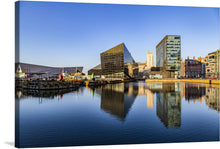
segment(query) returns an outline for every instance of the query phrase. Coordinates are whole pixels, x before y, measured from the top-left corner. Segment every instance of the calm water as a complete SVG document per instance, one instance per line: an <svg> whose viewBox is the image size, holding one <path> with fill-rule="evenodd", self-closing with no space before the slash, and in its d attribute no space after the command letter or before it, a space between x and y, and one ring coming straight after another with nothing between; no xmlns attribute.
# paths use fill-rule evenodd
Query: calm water
<svg viewBox="0 0 220 149"><path fill-rule="evenodd" d="M177 83L168 84L160 83L152 83L136 82L134 83L108 85L98 88L93 89L84 87L76 91L45 92L35 93L37 92L16 91L16 104L20 106L18 113L20 119L17 126L17 141L20 141L20 147L62 146L85 145L116 144L130 144L168 142L219 141L219 129L220 101L219 97L220 91L219 86L214 86L201 84Z"/></svg>

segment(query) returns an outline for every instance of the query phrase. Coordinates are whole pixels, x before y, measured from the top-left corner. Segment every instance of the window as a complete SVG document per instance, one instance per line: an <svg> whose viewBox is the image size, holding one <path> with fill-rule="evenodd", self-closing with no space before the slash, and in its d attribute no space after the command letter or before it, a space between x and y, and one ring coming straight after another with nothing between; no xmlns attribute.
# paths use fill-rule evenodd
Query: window
<svg viewBox="0 0 220 149"><path fill-rule="evenodd" d="M176 37L173 39L180 39L180 37Z"/></svg>
<svg viewBox="0 0 220 149"><path fill-rule="evenodd" d="M210 56L209 59L214 59L214 56Z"/></svg>

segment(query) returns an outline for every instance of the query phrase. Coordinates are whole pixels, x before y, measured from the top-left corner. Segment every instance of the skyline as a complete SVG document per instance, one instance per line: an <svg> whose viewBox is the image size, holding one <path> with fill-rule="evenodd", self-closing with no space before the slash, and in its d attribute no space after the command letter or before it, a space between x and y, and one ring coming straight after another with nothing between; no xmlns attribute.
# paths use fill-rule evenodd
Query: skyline
<svg viewBox="0 0 220 149"><path fill-rule="evenodd" d="M156 58L156 45L167 35L181 35L181 58L186 59L188 55L191 58L200 56L204 57L209 53L219 49L219 8L194 7L160 6L137 5L105 4L77 3L47 2L20 2L20 62L51 66L83 66L86 73L90 69L100 63L100 53L105 51L123 42L131 53L136 62L146 62L147 52L153 52L154 66ZM198 54L198 50L203 51Z"/></svg>

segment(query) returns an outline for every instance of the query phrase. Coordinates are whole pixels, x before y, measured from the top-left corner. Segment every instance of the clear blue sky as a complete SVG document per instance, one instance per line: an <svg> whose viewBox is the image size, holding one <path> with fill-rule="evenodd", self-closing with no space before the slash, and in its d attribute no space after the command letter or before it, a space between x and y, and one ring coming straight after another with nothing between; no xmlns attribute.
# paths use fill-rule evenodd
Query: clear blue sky
<svg viewBox="0 0 220 149"><path fill-rule="evenodd" d="M105 51L118 44L124 42L126 46L131 53L134 59L138 62L146 62L146 52L152 51L154 55L154 63L156 58L156 46L165 35L181 35L182 58L198 56L204 57L208 53L219 49L219 8L185 7L150 6L142 5L91 4L83 3L40 2L20 2L20 3L20 61L27 63L38 64L52 66L84 66L84 72L86 72L91 68L100 63L100 53Z"/></svg>

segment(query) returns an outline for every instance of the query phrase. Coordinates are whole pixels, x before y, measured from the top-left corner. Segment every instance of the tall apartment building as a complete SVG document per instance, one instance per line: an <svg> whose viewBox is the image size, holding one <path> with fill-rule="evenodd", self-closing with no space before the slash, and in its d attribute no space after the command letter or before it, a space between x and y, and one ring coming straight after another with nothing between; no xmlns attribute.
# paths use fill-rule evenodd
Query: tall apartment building
<svg viewBox="0 0 220 149"><path fill-rule="evenodd" d="M146 64L147 62L147 67L149 68L153 67L153 52L147 52L147 60Z"/></svg>
<svg viewBox="0 0 220 149"><path fill-rule="evenodd" d="M181 40L179 35L168 35L164 37L156 47L156 66L158 67L162 67L163 69L163 71L167 71L175 73L175 77L177 77L178 76L181 65Z"/></svg>

